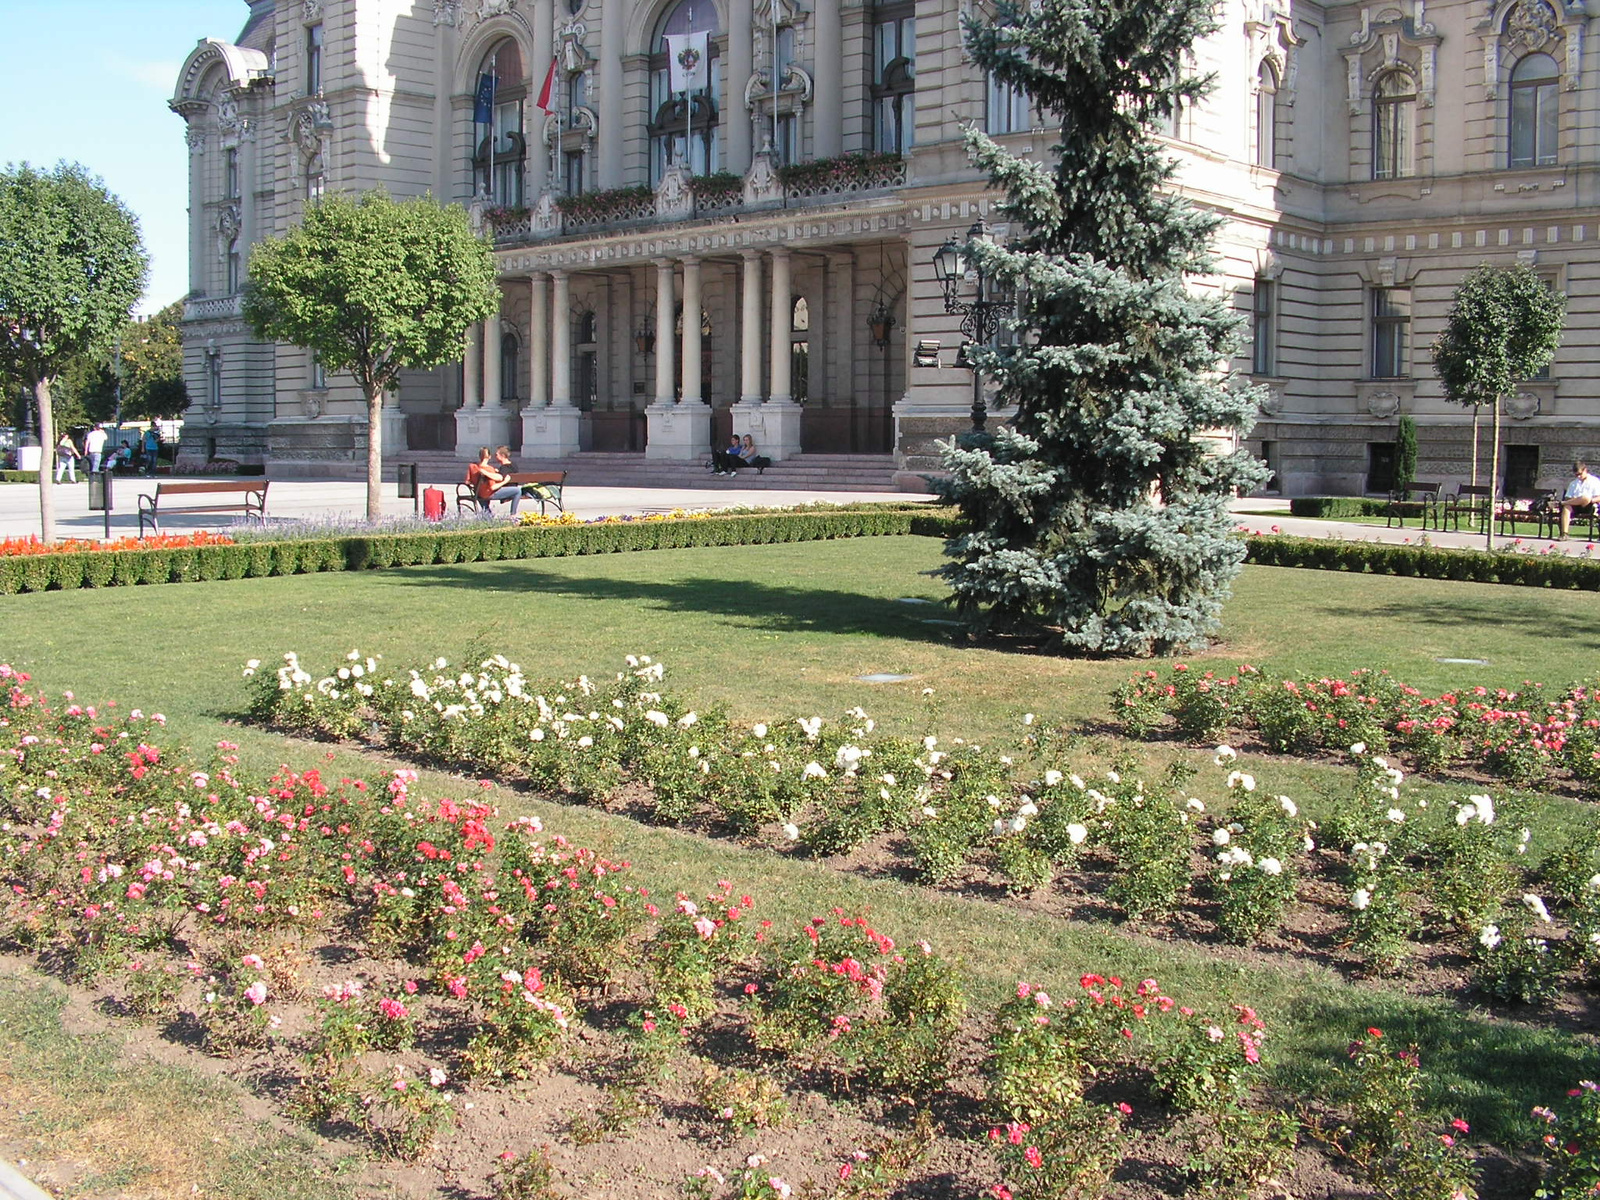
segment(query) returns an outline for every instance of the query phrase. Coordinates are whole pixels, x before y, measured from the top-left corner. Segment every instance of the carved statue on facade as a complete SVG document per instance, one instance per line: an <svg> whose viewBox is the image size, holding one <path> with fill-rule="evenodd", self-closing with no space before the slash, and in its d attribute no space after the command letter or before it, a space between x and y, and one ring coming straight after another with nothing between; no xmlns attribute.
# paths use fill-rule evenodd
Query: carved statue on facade
<svg viewBox="0 0 1600 1200"><path fill-rule="evenodd" d="M459 0L433 0L433 23L435 27L446 25L452 27L456 27L459 16Z"/></svg>
<svg viewBox="0 0 1600 1200"><path fill-rule="evenodd" d="M327 101L314 99L307 102L292 118L289 136L298 146L305 159L309 162L322 152L326 133L333 127Z"/></svg>
<svg viewBox="0 0 1600 1200"><path fill-rule="evenodd" d="M1555 12L1544 0L1517 0L1508 15L1504 27L1505 38L1512 45L1525 45L1529 51L1539 51L1549 42L1559 35L1559 28Z"/></svg>

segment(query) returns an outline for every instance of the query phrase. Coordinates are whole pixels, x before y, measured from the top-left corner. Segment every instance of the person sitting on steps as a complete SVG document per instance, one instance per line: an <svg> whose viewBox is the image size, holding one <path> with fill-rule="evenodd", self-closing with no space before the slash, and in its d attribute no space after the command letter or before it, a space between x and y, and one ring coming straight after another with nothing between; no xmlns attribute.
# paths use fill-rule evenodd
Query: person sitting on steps
<svg viewBox="0 0 1600 1200"><path fill-rule="evenodd" d="M742 437L740 446L736 454L728 456L730 469L723 473L732 475L736 469L754 467L761 475L772 462L767 456L758 454L756 446L750 433Z"/></svg>
<svg viewBox="0 0 1600 1200"><path fill-rule="evenodd" d="M716 475L732 475L736 469L741 443L738 434L732 434L729 445L723 450L712 449L712 473Z"/></svg>

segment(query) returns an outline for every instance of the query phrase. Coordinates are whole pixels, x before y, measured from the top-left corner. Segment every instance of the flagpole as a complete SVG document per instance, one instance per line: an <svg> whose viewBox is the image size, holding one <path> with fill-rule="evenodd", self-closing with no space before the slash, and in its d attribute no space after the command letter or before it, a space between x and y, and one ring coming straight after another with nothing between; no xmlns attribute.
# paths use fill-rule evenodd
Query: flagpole
<svg viewBox="0 0 1600 1200"><path fill-rule="evenodd" d="M772 109L772 118L771 141L773 153L782 159L779 143L779 88L780 90L778 0L769 0L771 21L772 85L771 89Z"/></svg>

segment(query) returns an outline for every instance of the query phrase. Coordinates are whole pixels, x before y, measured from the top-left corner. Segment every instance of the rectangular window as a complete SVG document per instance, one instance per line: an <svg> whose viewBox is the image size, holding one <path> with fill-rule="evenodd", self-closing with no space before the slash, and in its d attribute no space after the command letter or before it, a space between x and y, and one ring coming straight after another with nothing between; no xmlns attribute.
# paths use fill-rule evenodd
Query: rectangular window
<svg viewBox="0 0 1600 1200"><path fill-rule="evenodd" d="M785 113L779 115L777 129L777 140L775 148L780 163L786 165L798 162L800 158L799 137L799 123L797 113Z"/></svg>
<svg viewBox="0 0 1600 1200"><path fill-rule="evenodd" d="M1275 281L1259 276L1255 279L1252 306L1252 328L1253 374L1272 377L1276 372L1276 319L1277 301Z"/></svg>
<svg viewBox="0 0 1600 1200"><path fill-rule="evenodd" d="M1377 288L1372 290L1372 351L1371 378L1403 378L1410 376L1409 345L1409 331L1411 300L1409 288Z"/></svg>
<svg viewBox="0 0 1600 1200"><path fill-rule="evenodd" d="M564 156L564 166L565 170L564 189L566 195L579 195L584 193L584 151L567 151Z"/></svg>
<svg viewBox="0 0 1600 1200"><path fill-rule="evenodd" d="M915 18L909 10L897 7L898 12L879 11L873 25L872 99L874 121L873 148L880 153L908 153L913 146L915 113Z"/></svg>
<svg viewBox="0 0 1600 1200"><path fill-rule="evenodd" d="M229 243L226 263L227 273L226 285L228 295L238 294L241 287L242 264L237 237Z"/></svg>
<svg viewBox="0 0 1600 1200"><path fill-rule="evenodd" d="M239 168L238 149L231 148L226 151L225 158L225 197L231 199L237 199L239 195Z"/></svg>
<svg viewBox="0 0 1600 1200"><path fill-rule="evenodd" d="M310 364L310 376L309 389L318 391L326 390L328 386L326 372L320 358L316 353L312 352Z"/></svg>
<svg viewBox="0 0 1600 1200"><path fill-rule="evenodd" d="M323 44L323 26L319 23L306 28L306 95L317 95L321 93L323 85L322 66Z"/></svg>
<svg viewBox="0 0 1600 1200"><path fill-rule="evenodd" d="M1012 84L1000 81L991 75L988 79L987 98L986 131L991 134L1004 134L1026 132L1030 127L1028 96Z"/></svg>

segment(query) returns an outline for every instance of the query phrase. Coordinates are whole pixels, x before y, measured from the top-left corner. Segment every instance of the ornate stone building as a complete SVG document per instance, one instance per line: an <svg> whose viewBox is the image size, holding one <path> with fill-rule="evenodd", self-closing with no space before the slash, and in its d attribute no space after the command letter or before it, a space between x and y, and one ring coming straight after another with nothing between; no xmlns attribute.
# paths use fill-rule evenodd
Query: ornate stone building
<svg viewBox="0 0 1600 1200"><path fill-rule="evenodd" d="M1044 154L1050 141L1023 99L987 82L963 54L957 4L915 0L249 0L249 19L235 42L202 40L185 63L171 107L188 122L192 278L184 340L191 404L181 454L268 464L275 473L356 472L365 455L365 406L349 380L326 376L304 350L254 342L240 320L239 288L253 240L288 229L317 195L376 187L465 203L493 236L503 290L502 312L472 336L459 365L409 377L385 414L385 450L431 451L508 441L540 461L601 450L686 461L732 429L751 433L772 458L844 453L888 455L908 477L935 464L934 440L967 426L972 376L956 364L961 318L947 314L932 256L990 208L961 144L962 129L976 122L1019 152ZM1224 0L1220 28L1195 55L1217 86L1203 106L1174 113L1163 128L1191 197L1227 215L1216 275L1195 286L1225 289L1250 322L1252 339L1236 368L1270 392L1254 442L1286 492L1383 490L1397 413L1418 419L1422 477L1466 476L1471 416L1443 400L1426 354L1463 272L1480 262L1528 261L1571 297L1568 336L1551 370L1508 401L1507 472L1512 485L1558 479L1572 454L1600 455L1600 407L1588 380L1600 335L1600 78L1584 47L1590 19L1584 0L1334 3ZM673 92L664 37L705 34L708 87Z"/></svg>

